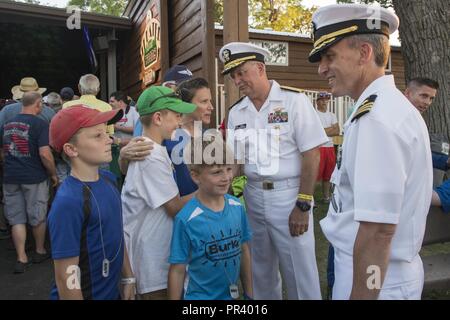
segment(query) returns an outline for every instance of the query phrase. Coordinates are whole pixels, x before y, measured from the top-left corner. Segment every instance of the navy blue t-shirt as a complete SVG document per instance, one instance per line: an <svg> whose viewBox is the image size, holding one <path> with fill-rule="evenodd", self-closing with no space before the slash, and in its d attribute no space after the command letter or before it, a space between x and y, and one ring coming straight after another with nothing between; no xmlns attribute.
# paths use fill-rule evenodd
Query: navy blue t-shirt
<svg viewBox="0 0 450 320"><path fill-rule="evenodd" d="M167 151L175 169L175 179L179 190L180 196L188 195L196 191L198 187L192 179L188 168L186 164L182 161L183 157L183 150L185 145L190 142L190 135L183 130L179 129L176 132L175 140L164 140L162 145L166 147Z"/></svg>
<svg viewBox="0 0 450 320"><path fill-rule="evenodd" d="M0 134L2 142L2 146L5 158L4 169L4 178L3 182L7 184L35 184L40 183L47 179L48 175L39 155L39 147L49 146L49 127L48 123L34 115L26 114L19 114L4 124L0 130Z"/></svg>
<svg viewBox="0 0 450 320"><path fill-rule="evenodd" d="M81 288L84 299L106 300L119 299L119 284L123 262L124 245L120 195L114 185L115 175L106 171L100 171L101 178L97 181L84 183L90 188L91 192L86 191L82 182L72 176L67 177L58 190L48 217L48 225L51 243L52 255L53 260L79 257L79 266L81 273ZM106 258L110 261L109 277L102 277L102 263L104 259L101 236L103 236L103 240ZM84 197L83 192L89 194L90 213L89 218L85 218L86 210L83 210ZM56 283L54 284L51 293L51 299L59 299ZM101 219L101 225L100 224L99 215Z"/></svg>

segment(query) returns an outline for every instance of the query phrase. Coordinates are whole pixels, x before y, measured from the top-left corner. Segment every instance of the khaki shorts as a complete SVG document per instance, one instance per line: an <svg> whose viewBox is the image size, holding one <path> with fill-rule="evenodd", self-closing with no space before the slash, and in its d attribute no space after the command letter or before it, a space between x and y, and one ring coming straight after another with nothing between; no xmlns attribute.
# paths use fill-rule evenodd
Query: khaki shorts
<svg viewBox="0 0 450 320"><path fill-rule="evenodd" d="M49 196L49 188L48 179L38 184L3 184L5 216L11 226L19 224L25 224L28 222L33 227L37 226L46 220L47 208Z"/></svg>

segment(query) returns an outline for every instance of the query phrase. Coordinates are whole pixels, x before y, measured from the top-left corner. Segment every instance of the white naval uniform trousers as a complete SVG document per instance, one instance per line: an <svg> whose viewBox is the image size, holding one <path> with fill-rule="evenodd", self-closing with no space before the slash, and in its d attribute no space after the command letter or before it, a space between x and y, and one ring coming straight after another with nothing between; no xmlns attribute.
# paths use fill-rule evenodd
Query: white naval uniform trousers
<svg viewBox="0 0 450 320"><path fill-rule="evenodd" d="M272 81L271 91L264 104L258 112L247 96L231 109L228 124L228 138L234 142L233 133L238 141L240 134L248 133L253 130L268 129L277 133L273 136L263 131L253 131L257 137L269 137L269 141L279 141L279 150L274 151L263 143L256 146L251 142L244 142L249 151L245 156L245 173L248 179L244 193L252 234L250 245L252 261L254 299L282 299L282 279L289 299L321 299L320 286L315 251L313 218L311 212L308 232L295 238L290 235L288 219L295 205L299 189L301 170L301 153L326 143L328 139L313 106L305 95L280 88L276 81ZM264 156L268 159L278 159L277 165L264 167ZM272 180L275 187L271 190L263 189L263 180ZM263 156L253 163L248 159L256 154Z"/></svg>
<svg viewBox="0 0 450 320"><path fill-rule="evenodd" d="M286 185L273 190L264 190L251 181L248 182L244 190L244 196L249 217L249 221L253 234L250 243L252 259L254 298L273 300L282 299L282 282L280 276L280 270L288 299L321 299L320 285L316 260L313 217L310 211L309 227L307 232L295 238L290 235L288 220L295 204L298 193L299 179L289 179Z"/></svg>

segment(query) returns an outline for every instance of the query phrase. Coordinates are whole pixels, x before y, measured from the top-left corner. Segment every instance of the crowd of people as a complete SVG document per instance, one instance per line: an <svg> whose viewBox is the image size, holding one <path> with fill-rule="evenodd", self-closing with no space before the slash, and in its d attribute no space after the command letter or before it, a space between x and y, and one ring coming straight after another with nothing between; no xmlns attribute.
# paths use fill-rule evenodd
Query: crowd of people
<svg viewBox="0 0 450 320"><path fill-rule="evenodd" d="M419 255L430 203L450 213L450 179L432 190L432 167L447 171L450 166L449 155L431 151L427 128L421 114L429 108L440 85L429 78L412 78L403 94L395 86L393 76L385 75L384 67L389 54L389 37L398 27L398 18L390 11L381 9L379 27L367 28L367 5L339 5L321 7L313 16L315 42L308 61L319 63L318 73L330 82L331 92L318 92L315 108L306 94L268 79L265 62L271 52L250 43L232 42L221 48L219 55L224 66L223 70L244 96L232 106L221 128L209 130L214 107L208 81L192 74L186 66L176 65L166 72L162 84L146 88L135 102L123 91L110 93L108 103L99 99L100 81L93 73L81 76L78 86L79 97L69 86L46 95L33 77L25 77L12 90L12 100L3 99L0 114L0 131L2 150L2 187L4 214L0 214L0 238L12 237L17 255L14 273L24 273L31 265L53 258L56 281L50 294L51 299L255 299L281 299L283 285L287 299L321 299L313 226L313 209L318 201L329 207L328 215L321 222L321 227L330 244L328 259L328 297L335 299L420 299L424 280L422 262ZM329 109L330 98L344 95L352 97L356 103L342 129ZM378 266L381 286L367 287L367 272L369 266ZM36 247L30 257L25 250L28 224L31 228ZM342 134L345 141L336 154L333 138ZM322 199L314 199L316 182L322 182ZM253 133L267 137L268 146L250 138ZM51 252L46 251L45 242L47 232L50 238Z"/></svg>

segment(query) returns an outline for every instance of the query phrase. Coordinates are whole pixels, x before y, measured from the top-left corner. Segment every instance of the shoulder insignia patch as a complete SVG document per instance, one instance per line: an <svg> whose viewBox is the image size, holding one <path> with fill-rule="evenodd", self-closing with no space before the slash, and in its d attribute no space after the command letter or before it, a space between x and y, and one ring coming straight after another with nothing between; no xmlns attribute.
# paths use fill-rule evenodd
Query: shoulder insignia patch
<svg viewBox="0 0 450 320"><path fill-rule="evenodd" d="M229 107L229 111L230 110L235 106L241 102L246 96L244 96L240 98L234 103Z"/></svg>
<svg viewBox="0 0 450 320"><path fill-rule="evenodd" d="M377 95L371 95L363 101L352 118L351 122L352 122L358 119L365 114L369 112L370 112L374 105L374 103L377 97Z"/></svg>
<svg viewBox="0 0 450 320"><path fill-rule="evenodd" d="M285 86L281 86L279 87L283 90L299 93L303 93L304 91L304 90L293 87Z"/></svg>

